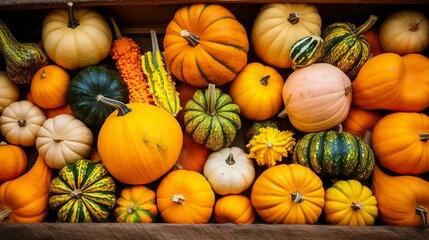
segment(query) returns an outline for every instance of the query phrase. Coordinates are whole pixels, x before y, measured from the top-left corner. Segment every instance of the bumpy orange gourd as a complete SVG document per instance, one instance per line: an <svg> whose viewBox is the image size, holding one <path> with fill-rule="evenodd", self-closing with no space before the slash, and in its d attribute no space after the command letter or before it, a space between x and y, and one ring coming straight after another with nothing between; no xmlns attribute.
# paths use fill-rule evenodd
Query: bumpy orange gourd
<svg viewBox="0 0 429 240"><path fill-rule="evenodd" d="M26 171L27 165L27 158L26 154L22 148L18 146L14 145L7 144L5 141L1 141L0 144L0 186L4 182L15 179L20 176Z"/></svg>
<svg viewBox="0 0 429 240"><path fill-rule="evenodd" d="M222 223L245 224L252 224L256 222L256 212L254 209L250 200L247 196L240 194L233 194L229 195L226 195L219 198L215 203L213 213L213 217L216 223Z"/></svg>
<svg viewBox="0 0 429 240"><path fill-rule="evenodd" d="M39 155L36 162L28 172L16 179L3 183L0 187L0 222L36 223L45 220L48 215L49 205L48 206L49 188L52 178L52 171L46 164L44 159Z"/></svg>
<svg viewBox="0 0 429 240"><path fill-rule="evenodd" d="M373 130L375 126L379 119L381 119L382 115L379 111L363 109L353 105L350 108L350 109L346 119L342 123L343 131L351 133L361 138L364 138L365 134L371 134L367 137L371 138Z"/></svg>

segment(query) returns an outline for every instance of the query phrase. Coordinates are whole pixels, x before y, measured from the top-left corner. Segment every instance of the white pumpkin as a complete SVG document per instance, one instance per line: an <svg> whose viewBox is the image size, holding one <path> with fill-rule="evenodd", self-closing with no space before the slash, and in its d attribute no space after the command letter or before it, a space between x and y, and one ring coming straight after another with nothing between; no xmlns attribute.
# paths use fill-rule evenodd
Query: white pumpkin
<svg viewBox="0 0 429 240"><path fill-rule="evenodd" d="M217 151L211 153L208 157L204 165L203 174L211 185L214 191L218 194L222 195L233 194L237 194L241 193L249 188L255 179L255 168L252 159L248 159L248 154L238 147L224 147Z"/></svg>
<svg viewBox="0 0 429 240"><path fill-rule="evenodd" d="M17 84L11 81L7 75L7 73L3 71L0 71L0 113L2 112L4 108L8 106L12 103L18 101L20 96L20 92Z"/></svg>

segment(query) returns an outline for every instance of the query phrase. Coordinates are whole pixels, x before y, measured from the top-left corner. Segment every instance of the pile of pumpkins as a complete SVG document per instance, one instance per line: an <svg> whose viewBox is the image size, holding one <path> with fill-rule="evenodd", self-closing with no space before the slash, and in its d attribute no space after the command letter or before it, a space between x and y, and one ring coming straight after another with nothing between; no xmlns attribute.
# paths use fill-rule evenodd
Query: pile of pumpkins
<svg viewBox="0 0 429 240"><path fill-rule="evenodd" d="M249 224L256 223L364 225L384 224L428 228L427 211L429 207L429 117L423 112L429 105L429 58L422 53L429 47L429 20L418 10L400 10L383 19L379 29L371 28L378 19L372 15L359 27L349 22L336 22L322 28L322 19L315 4L266 3L256 16L249 38L246 30L227 7L217 4L193 4L179 9L167 27L163 41L163 56L155 59L153 73L161 77L148 79L152 95L159 97L163 76L174 77L175 83L163 89L177 93L163 97L164 104L177 104L176 95L180 100L179 114L173 114L151 102L130 102L130 91L138 91L139 84L126 82L117 68L103 64L110 60L113 37L110 25L96 9L82 8L74 9L69 1L67 8L53 10L45 17L42 30L42 45L18 42L0 20L0 50L6 61L5 71L0 72L0 128L4 140L0 146L0 221L17 222L107 222L226 223ZM29 171L26 149L36 148L37 158ZM250 46L258 59L252 62L248 58ZM130 67L128 74L142 72Z"/></svg>

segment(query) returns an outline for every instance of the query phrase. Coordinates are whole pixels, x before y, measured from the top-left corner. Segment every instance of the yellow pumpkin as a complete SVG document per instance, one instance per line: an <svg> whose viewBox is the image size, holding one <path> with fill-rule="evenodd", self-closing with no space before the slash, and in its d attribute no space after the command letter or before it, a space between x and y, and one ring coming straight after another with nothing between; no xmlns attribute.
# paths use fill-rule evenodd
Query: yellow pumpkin
<svg viewBox="0 0 429 240"><path fill-rule="evenodd" d="M2 71L0 71L0 113L2 112L4 108L8 106L12 103L19 100L20 94L20 92L17 84L11 81L8 76L6 72Z"/></svg>
<svg viewBox="0 0 429 240"><path fill-rule="evenodd" d="M213 217L216 223L222 223L245 224L252 224L256 222L256 213L249 198L247 196L240 194L233 194L231 195L226 195L219 198L215 203L213 213Z"/></svg>

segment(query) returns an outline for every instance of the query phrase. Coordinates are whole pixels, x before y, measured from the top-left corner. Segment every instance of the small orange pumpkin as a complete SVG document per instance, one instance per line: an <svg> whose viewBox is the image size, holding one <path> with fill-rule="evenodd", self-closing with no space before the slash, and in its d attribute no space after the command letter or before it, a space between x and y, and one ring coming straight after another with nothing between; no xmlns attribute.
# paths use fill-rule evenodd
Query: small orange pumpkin
<svg viewBox="0 0 429 240"><path fill-rule="evenodd" d="M234 194L228 195L223 196L216 201L214 206L213 215L214 219L216 223L222 223L245 224L252 224L256 222L256 213L249 198L244 195L240 194Z"/></svg>
<svg viewBox="0 0 429 240"><path fill-rule="evenodd" d="M372 135L372 132L375 126L379 119L381 119L382 115L379 111L373 110L369 110L357 107L358 106L351 105L349 112L346 119L342 123L343 131L351 133L361 138L365 138L365 134L369 134L369 139Z"/></svg>
<svg viewBox="0 0 429 240"><path fill-rule="evenodd" d="M209 155L213 151L205 147L205 146L194 141L191 135L183 131L183 143L181 151L178 159L175 165L176 169L192 170L202 174L203 172L204 165Z"/></svg>
<svg viewBox="0 0 429 240"><path fill-rule="evenodd" d="M12 180L22 175L26 171L27 165L27 158L26 154L22 148L18 146L14 145L8 145L5 141L1 141L0 144L0 184L7 181Z"/></svg>

